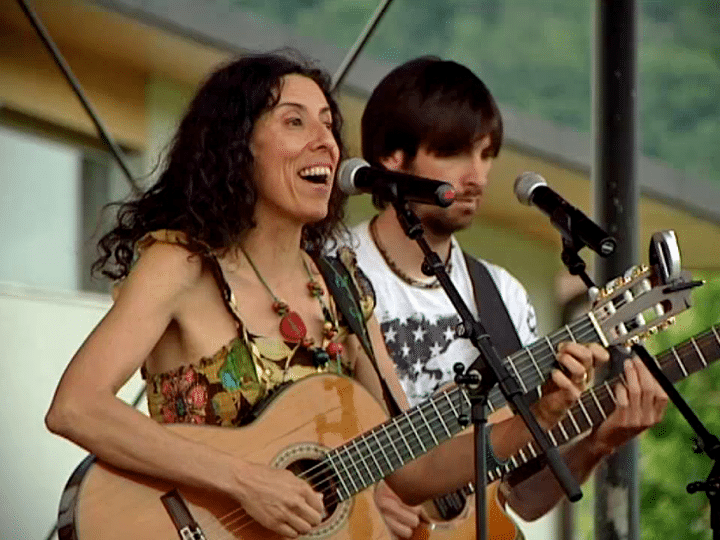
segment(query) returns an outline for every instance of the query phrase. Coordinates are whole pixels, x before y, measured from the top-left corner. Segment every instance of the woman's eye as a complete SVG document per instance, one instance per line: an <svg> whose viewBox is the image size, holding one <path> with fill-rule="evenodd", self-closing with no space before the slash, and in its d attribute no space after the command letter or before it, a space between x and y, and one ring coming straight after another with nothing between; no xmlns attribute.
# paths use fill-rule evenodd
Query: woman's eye
<svg viewBox="0 0 720 540"><path fill-rule="evenodd" d="M288 124L292 126L302 126L302 120L298 117L292 117L294 118L289 118L287 121Z"/></svg>

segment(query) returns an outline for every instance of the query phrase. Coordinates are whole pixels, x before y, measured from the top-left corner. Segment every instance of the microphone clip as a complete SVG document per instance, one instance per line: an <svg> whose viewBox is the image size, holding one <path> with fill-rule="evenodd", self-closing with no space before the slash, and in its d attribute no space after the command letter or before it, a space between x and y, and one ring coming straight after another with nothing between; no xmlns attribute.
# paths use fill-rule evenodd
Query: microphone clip
<svg viewBox="0 0 720 540"><path fill-rule="evenodd" d="M586 245L579 241L579 246L573 241L563 234L562 239L563 249L561 255L561 259L567 268L569 273L575 276L579 276L588 289L596 287L595 284L586 272L586 263L578 254L579 250Z"/></svg>

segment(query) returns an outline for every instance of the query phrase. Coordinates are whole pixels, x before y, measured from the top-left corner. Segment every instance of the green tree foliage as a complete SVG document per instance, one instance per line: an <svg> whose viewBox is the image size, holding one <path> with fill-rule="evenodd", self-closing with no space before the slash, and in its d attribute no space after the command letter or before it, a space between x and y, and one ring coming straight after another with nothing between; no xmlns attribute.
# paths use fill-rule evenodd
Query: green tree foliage
<svg viewBox="0 0 720 540"><path fill-rule="evenodd" d="M380 62L392 65L423 54L435 54L465 63L479 74L504 105L588 133L591 123L592 22L596 3L590 0L427 0L395 0L366 48L365 54ZM643 152L691 175L720 181L720 100L720 9L714 0L639 0L641 21L639 116ZM251 12L268 22L286 24L296 33L345 49L352 45L378 4L379 0L228 0L231 8Z"/></svg>
<svg viewBox="0 0 720 540"><path fill-rule="evenodd" d="M704 493L688 494L686 490L687 483L706 479L713 463L703 454L699 455L692 452L694 433L685 419L673 405L669 404L664 420L641 438L641 527L643 540L652 540L658 538L681 538L689 540L708 540L712 537L709 520L709 502ZM654 337L647 346L654 351L658 352L701 333L712 325L720 323L720 274L694 272L694 278L707 280L706 284L693 293L693 309L680 315L675 325ZM720 437L720 358L706 369L678 383L676 387L710 432Z"/></svg>

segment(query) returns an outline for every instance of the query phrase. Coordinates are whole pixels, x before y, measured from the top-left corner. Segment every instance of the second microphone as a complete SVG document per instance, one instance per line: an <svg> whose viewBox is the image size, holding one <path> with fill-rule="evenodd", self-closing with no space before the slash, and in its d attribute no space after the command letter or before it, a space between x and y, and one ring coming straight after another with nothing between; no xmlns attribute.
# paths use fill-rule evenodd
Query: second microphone
<svg viewBox="0 0 720 540"><path fill-rule="evenodd" d="M368 162L360 158L350 158L342 162L338 170L337 179L339 188L347 195L354 195L362 193L371 193L375 197L383 201L391 203L401 199L411 202L416 202L444 207L448 207L454 201L455 195L454 188L448 183L371 166Z"/></svg>

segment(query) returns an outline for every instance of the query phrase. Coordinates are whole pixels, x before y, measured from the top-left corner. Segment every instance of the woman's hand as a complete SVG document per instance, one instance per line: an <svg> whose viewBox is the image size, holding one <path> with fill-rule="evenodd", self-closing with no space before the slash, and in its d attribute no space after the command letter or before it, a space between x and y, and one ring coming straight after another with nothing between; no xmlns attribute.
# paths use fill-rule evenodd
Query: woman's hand
<svg viewBox="0 0 720 540"><path fill-rule="evenodd" d="M542 388L542 397L533 407L533 411L541 426L547 430L551 428L563 417L566 412L579 398L582 393L586 390L593 378L594 368L597 364L609 361L609 354L607 350L598 344L583 345L576 343L561 343L558 347L557 360L561 367L552 371L551 376Z"/></svg>
<svg viewBox="0 0 720 540"><path fill-rule="evenodd" d="M239 481L240 487L235 497L250 516L263 526L288 538L296 538L300 535L307 534L314 527L320 524L325 511L322 494L314 491L308 483L286 470L272 468L265 465L246 463L242 465Z"/></svg>

